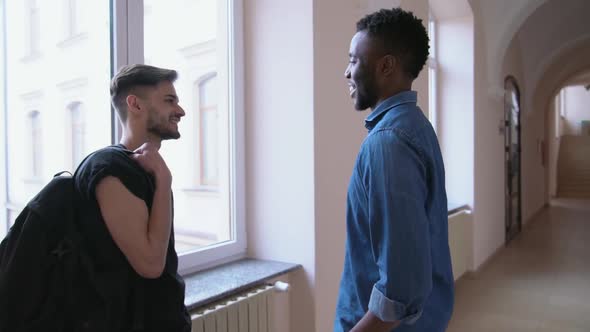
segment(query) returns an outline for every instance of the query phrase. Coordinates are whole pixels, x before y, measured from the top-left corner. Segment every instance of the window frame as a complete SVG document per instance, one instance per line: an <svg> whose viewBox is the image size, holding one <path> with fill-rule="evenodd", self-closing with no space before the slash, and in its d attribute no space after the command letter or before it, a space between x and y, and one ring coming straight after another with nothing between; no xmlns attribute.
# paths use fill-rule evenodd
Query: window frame
<svg viewBox="0 0 590 332"><path fill-rule="evenodd" d="M7 201L8 195L8 161L7 157L8 153L6 146L8 139L7 112L8 106L6 97L7 93L6 74L5 68L7 67L6 52L6 19L5 0L0 0L0 107L2 111L0 111L0 126L2 129L0 136L0 204L5 205L1 208L0 217L0 238L4 238L8 230L8 223L10 207Z"/></svg>
<svg viewBox="0 0 590 332"><path fill-rule="evenodd" d="M427 61L429 82L429 98L428 117L436 134L438 132L438 113L437 115L438 107L438 68L439 66L437 58L437 22L435 17L430 13L428 23L428 35L430 39L430 53Z"/></svg>

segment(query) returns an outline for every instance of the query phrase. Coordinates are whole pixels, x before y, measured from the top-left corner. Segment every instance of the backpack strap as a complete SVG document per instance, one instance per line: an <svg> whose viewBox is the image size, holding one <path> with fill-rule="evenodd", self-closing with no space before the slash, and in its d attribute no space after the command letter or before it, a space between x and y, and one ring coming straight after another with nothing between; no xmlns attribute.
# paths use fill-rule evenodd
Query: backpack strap
<svg viewBox="0 0 590 332"><path fill-rule="evenodd" d="M66 173L70 175L70 176L74 176L73 175L71 172L67 171L63 171L59 172L53 175L55 176L52 177L57 177L62 175Z"/></svg>

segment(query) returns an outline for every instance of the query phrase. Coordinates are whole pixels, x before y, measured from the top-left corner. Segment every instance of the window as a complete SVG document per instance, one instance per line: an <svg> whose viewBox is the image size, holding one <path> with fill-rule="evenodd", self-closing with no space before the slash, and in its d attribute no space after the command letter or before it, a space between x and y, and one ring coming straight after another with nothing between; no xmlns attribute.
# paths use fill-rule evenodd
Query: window
<svg viewBox="0 0 590 332"><path fill-rule="evenodd" d="M25 2L27 18L23 21L26 22L27 26L25 30L26 32L26 38L24 39L28 41L27 49L25 55L32 55L40 53L40 36L41 28L40 15L39 0L28 0Z"/></svg>
<svg viewBox="0 0 590 332"><path fill-rule="evenodd" d="M218 182L218 173L219 171L217 153L217 147L218 125L216 93L217 93L216 80L216 75L214 74L198 83L198 92L199 106L198 110L199 118L199 124L198 128L199 134L198 164L199 172L199 185L213 187L217 186Z"/></svg>
<svg viewBox="0 0 590 332"><path fill-rule="evenodd" d="M0 0L6 19L0 21L0 28L11 33L0 33L0 56L5 55L5 60L0 62L0 79L4 88L0 90L1 127L6 128L6 142L0 146L0 158L5 158L6 168L0 176L0 190L7 192L5 198L0 193L0 234L6 230L10 218L60 170L72 170L89 152L119 141L121 129L118 119L111 109L108 88L113 72L124 65L132 63L144 63L177 70L180 78L174 83L182 105L187 113L178 126L183 138L173 142L164 142L161 152L174 176L175 231L180 272L186 273L198 267L242 255L245 251L245 231L243 197L243 171L242 52L242 0L159 1L155 0L128 0L94 1L62 0L63 7L47 7L49 17L65 13L63 25L54 26L51 20L40 20L40 0L25 0L24 6L17 1ZM86 43L77 43L75 47L64 47L62 30L75 38L83 29ZM16 57L24 47L46 56L27 63ZM39 108L22 98L32 91L43 97ZM34 158L31 172L40 176L38 183L22 180L30 177L26 163L29 158ZM25 134L31 137L31 149L17 149ZM42 114L28 116L22 111L40 109ZM44 40L55 36L56 40L40 43L40 31L44 31ZM90 66L79 59L93 59Z"/></svg>
<svg viewBox="0 0 590 332"><path fill-rule="evenodd" d="M40 115L39 111L32 111L27 115L29 134L30 132L30 144L28 150L29 155L30 173L30 177L34 179L40 178L42 174L43 169L42 168L42 144L43 140L42 135L42 129Z"/></svg>
<svg viewBox="0 0 590 332"><path fill-rule="evenodd" d="M438 131L437 126L437 71L438 67L436 51L437 44L436 43L436 29L437 27L435 19L430 15L429 22L428 31L430 42L429 44L430 48L430 55L428 59L428 70L429 92L429 118L436 133Z"/></svg>
<svg viewBox="0 0 590 332"><path fill-rule="evenodd" d="M86 155L85 144L85 123L83 110L81 102L73 102L67 107L68 111L70 125L69 146L70 144L71 156L70 160L72 171L76 168Z"/></svg>

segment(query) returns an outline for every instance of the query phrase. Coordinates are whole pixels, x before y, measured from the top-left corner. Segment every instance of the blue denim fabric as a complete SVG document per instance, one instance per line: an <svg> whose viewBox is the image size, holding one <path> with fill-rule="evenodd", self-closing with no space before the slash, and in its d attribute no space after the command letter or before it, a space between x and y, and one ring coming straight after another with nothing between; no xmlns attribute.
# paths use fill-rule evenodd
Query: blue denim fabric
<svg viewBox="0 0 590 332"><path fill-rule="evenodd" d="M448 240L448 219L443 160L435 133L430 123L417 106L417 92L407 90L380 103L366 119L366 126L369 132L360 149L349 185L347 201L347 236L344 268L341 281L334 328L335 332L349 331L369 310L383 321L401 321L401 325L394 331L444 332L451 317L454 300L454 284Z"/></svg>

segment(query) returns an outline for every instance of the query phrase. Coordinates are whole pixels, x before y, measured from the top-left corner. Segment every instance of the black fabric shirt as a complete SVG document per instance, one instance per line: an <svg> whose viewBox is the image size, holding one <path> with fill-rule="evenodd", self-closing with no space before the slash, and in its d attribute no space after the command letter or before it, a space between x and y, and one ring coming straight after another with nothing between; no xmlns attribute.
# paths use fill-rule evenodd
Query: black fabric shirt
<svg viewBox="0 0 590 332"><path fill-rule="evenodd" d="M76 189L81 196L79 227L84 239L86 248L92 261L100 298L106 303L105 312L86 312L81 308L81 328L105 315L109 326L104 327L109 331L190 331L190 318L184 303L185 286L182 277L177 273L178 259L174 244L174 232L171 232L164 271L160 277L155 279L144 279L135 272L112 238L102 217L95 193L97 184L107 176L113 176L120 180L130 192L145 202L148 210L151 210L154 192L154 178L143 170L139 164L129 157L130 152L122 145L115 145L97 151L84 161L74 175ZM81 295L78 303L83 304L94 297Z"/></svg>

